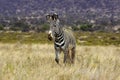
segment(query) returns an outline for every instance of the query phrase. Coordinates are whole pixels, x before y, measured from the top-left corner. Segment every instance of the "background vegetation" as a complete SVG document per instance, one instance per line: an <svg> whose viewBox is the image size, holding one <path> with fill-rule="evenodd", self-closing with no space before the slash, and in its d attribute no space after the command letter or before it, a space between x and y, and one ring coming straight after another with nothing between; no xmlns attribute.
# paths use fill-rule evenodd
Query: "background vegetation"
<svg viewBox="0 0 120 80"><path fill-rule="evenodd" d="M76 55L75 64L73 65L67 64L63 64L63 54L60 55L60 65L56 64L54 60L54 55L55 57L54 51L53 42L48 40L47 37L47 31L50 27L46 24L41 25L34 30L36 31L31 32L30 29L35 28L31 27L28 28L29 25L24 24L19 22L8 30L5 30L3 26L1 24L2 29L1 27L0 38L0 80L119 80L120 78L120 57L119 59L120 53L120 33L112 32L106 33L108 32L98 31L94 31L92 30L93 28L91 24L84 24L77 27L77 26L73 28L74 30L74 34L76 38L77 44Z"/></svg>
<svg viewBox="0 0 120 80"><path fill-rule="evenodd" d="M113 45L120 46L120 34L118 33L113 33L97 32L75 32L74 34L76 38L77 44L80 45ZM1 32L0 35L0 43L23 43L27 44L32 43L39 43L43 44L47 43L50 44L54 42L50 41L49 41L47 37L48 37L47 33L45 32L35 33L21 32L23 33L19 32L21 33L17 32L7 32L9 33L5 32Z"/></svg>

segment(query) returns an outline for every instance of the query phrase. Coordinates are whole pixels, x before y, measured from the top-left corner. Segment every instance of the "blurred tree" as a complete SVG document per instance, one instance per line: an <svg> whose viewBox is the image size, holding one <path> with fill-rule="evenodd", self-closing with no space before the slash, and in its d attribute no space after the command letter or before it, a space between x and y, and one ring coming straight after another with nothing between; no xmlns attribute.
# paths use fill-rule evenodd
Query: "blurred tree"
<svg viewBox="0 0 120 80"><path fill-rule="evenodd" d="M41 25L41 27L40 31L45 32L43 31L49 30L49 25L45 23Z"/></svg>
<svg viewBox="0 0 120 80"><path fill-rule="evenodd" d="M92 29L92 25L90 24L82 24L80 27L81 30L86 31L91 31Z"/></svg>
<svg viewBox="0 0 120 80"><path fill-rule="evenodd" d="M4 28L4 27L1 23L0 25L0 30L3 30Z"/></svg>
<svg viewBox="0 0 120 80"><path fill-rule="evenodd" d="M11 30L17 31L21 30L20 31L26 32L29 31L29 25L21 21L17 22L15 22L11 28Z"/></svg>

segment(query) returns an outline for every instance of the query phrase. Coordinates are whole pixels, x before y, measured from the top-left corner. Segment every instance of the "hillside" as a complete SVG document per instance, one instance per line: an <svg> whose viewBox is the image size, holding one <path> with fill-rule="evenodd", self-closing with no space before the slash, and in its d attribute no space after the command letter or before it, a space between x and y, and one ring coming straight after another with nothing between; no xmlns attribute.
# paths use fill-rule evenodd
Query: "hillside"
<svg viewBox="0 0 120 80"><path fill-rule="evenodd" d="M56 12L58 13L63 24L65 23L67 25L74 26L78 26L81 24L87 23L98 24L93 26L95 26L95 30L97 29L103 31L103 30L109 32L107 31L112 31L113 27L118 26L120 25L120 4L120 0L89 0L91 1L85 0L49 0L0 0L0 23L4 24L2 25L12 26L16 21L18 21L22 20L22 22L25 22L30 25L34 26L39 25L45 23L45 16L47 13ZM117 30L119 30L119 27L117 27ZM9 24L6 23L11 23Z"/></svg>
<svg viewBox="0 0 120 80"><path fill-rule="evenodd" d="M96 19L107 18L111 18L120 19L120 7L119 3L120 5L120 0L89 0L91 1L85 0L59 0L61 1L57 0L0 0L0 15L3 16L32 16L30 15L42 16L47 13L51 11L54 11L62 15L64 15L64 17L68 16L68 15L73 17L71 18L75 18L77 19L82 18L87 19L85 18L92 19Z"/></svg>

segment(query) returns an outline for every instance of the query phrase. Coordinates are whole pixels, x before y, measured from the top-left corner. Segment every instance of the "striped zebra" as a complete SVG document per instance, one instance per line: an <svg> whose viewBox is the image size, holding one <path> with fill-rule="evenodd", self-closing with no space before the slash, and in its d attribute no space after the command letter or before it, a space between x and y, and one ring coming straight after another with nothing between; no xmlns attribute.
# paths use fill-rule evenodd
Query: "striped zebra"
<svg viewBox="0 0 120 80"><path fill-rule="evenodd" d="M48 39L51 40L53 39L54 43L55 53L56 57L55 55L55 60L59 65L59 55L61 52L62 50L64 54L64 58L63 62L66 63L66 62L69 63L74 63L75 56L76 42L75 38L71 30L63 28L60 24L60 21L57 14L55 12L54 14L50 14L46 16L46 18L49 24L50 24L50 28L48 36Z"/></svg>

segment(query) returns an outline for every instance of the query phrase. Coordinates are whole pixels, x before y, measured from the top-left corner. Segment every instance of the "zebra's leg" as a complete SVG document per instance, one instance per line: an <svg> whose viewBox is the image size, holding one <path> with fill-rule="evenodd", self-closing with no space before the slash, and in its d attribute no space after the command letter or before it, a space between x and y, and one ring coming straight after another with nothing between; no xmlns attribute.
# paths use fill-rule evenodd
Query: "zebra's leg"
<svg viewBox="0 0 120 80"><path fill-rule="evenodd" d="M67 62L70 63L71 63L71 52L69 48L67 55Z"/></svg>
<svg viewBox="0 0 120 80"><path fill-rule="evenodd" d="M55 50L55 60L58 65L59 63L59 58L60 50Z"/></svg>
<svg viewBox="0 0 120 80"><path fill-rule="evenodd" d="M74 65L75 57L75 48L74 46L71 50L71 61Z"/></svg>
<svg viewBox="0 0 120 80"><path fill-rule="evenodd" d="M65 50L64 53L64 58L63 62L66 63L68 58L69 50Z"/></svg>

